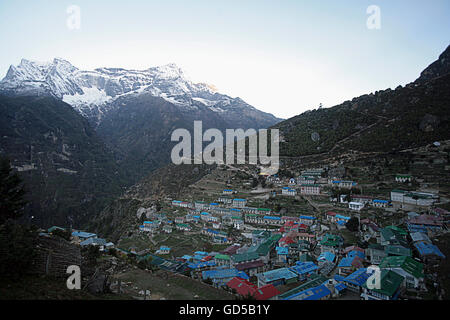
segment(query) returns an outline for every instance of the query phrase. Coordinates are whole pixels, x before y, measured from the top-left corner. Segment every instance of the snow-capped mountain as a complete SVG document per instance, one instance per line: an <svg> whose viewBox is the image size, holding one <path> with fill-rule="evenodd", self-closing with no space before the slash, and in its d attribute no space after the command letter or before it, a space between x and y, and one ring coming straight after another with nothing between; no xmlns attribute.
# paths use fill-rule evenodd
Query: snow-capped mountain
<svg viewBox="0 0 450 320"><path fill-rule="evenodd" d="M153 96L160 97L181 108L194 109L207 106L212 112L227 113L227 111L246 111L245 113L254 113L257 118L268 118L269 122L277 123L279 119L273 116L259 111L238 98L232 98L226 95L218 93L213 86L203 83L193 83L178 66L173 64L150 68L145 70L128 70L120 68L99 68L92 71L80 70L64 59L56 58L52 61L44 63L23 59L19 65L10 67L5 77L0 83L0 90L5 92L22 95L27 94L49 94L58 98L69 104L86 117L99 121L112 106L112 102L123 96L149 93Z"/></svg>

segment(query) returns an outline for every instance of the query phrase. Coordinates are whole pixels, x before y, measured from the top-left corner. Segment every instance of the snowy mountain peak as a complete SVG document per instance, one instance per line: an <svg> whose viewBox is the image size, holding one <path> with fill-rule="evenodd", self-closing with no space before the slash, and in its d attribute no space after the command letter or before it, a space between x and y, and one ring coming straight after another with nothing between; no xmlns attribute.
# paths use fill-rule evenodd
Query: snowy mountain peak
<svg viewBox="0 0 450 320"><path fill-rule="evenodd" d="M164 99L181 108L187 109L208 108L212 111L222 113L231 108L235 110L251 107L240 99L234 99L226 95L220 94L214 86L204 83L194 83L175 63L171 63L143 70L131 70L120 68L99 68L92 71L79 70L68 61L61 58L55 58L50 62L39 62L22 59L19 65L11 66L6 76L0 83L0 91L15 94L28 94L51 95L69 104L83 115L89 118L93 117L99 122L103 113L111 109L114 101L121 97L146 93Z"/></svg>

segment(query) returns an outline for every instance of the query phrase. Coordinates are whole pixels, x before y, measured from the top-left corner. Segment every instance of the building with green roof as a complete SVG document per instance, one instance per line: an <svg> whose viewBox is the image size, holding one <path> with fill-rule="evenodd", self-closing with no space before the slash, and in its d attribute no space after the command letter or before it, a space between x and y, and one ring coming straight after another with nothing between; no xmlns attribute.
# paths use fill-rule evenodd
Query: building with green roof
<svg viewBox="0 0 450 320"><path fill-rule="evenodd" d="M276 297L277 300L283 300L293 295L312 288L319 286L329 279L321 275L314 273L312 273L309 277L308 281L299 286L292 289L281 294Z"/></svg>
<svg viewBox="0 0 450 320"><path fill-rule="evenodd" d="M379 266L381 269L390 270L400 275L406 279L404 285L408 288L419 288L423 287L424 278L423 269L423 264L408 256L388 256L383 259Z"/></svg>
<svg viewBox="0 0 450 320"><path fill-rule="evenodd" d="M374 284L375 288L370 288L366 285L371 278L370 277L362 287L363 292L360 296L365 300L397 300L399 295L401 291L402 284L405 278L393 271L384 269L380 271L380 279L378 288L376 288L376 283Z"/></svg>
<svg viewBox="0 0 450 320"><path fill-rule="evenodd" d="M253 251L247 251L247 252L240 254L236 254L232 256L232 261L236 264L254 261L259 259L259 255L257 252Z"/></svg>
<svg viewBox="0 0 450 320"><path fill-rule="evenodd" d="M407 256L412 257L412 250L408 248L402 246L394 245L389 245L385 247L385 252L387 255L388 256Z"/></svg>
<svg viewBox="0 0 450 320"><path fill-rule="evenodd" d="M325 252L329 252L336 253L343 244L343 238L338 235L330 234L326 233L328 234L325 234L320 242L321 249L321 253Z"/></svg>
<svg viewBox="0 0 450 320"><path fill-rule="evenodd" d="M218 254L214 256L214 259L216 263L216 265L221 266L231 266L231 259L229 255L223 254Z"/></svg>
<svg viewBox="0 0 450 320"><path fill-rule="evenodd" d="M382 228L380 232L381 244L386 246L389 245L398 245L406 247L408 245L407 238L407 232L402 229L397 227L389 226L390 227Z"/></svg>

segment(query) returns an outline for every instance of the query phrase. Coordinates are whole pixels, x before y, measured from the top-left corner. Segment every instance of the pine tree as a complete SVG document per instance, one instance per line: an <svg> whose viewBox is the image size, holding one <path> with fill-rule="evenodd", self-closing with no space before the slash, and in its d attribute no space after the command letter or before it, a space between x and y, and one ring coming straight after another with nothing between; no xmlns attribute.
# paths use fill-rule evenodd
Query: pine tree
<svg viewBox="0 0 450 320"><path fill-rule="evenodd" d="M26 202L24 200L25 191L23 187L21 178L13 170L8 159L0 157L0 225L9 219L16 219L22 216Z"/></svg>

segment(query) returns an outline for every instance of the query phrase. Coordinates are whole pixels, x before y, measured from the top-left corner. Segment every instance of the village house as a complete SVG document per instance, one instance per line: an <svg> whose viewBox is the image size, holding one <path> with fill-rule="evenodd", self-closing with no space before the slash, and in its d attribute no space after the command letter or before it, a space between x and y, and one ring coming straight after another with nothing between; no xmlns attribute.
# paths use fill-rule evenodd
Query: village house
<svg viewBox="0 0 450 320"><path fill-rule="evenodd" d="M257 252L253 251L249 251L242 253L238 254L234 254L231 258L232 264L235 265L241 264L243 263L252 262L258 260L259 260L259 256Z"/></svg>
<svg viewBox="0 0 450 320"><path fill-rule="evenodd" d="M232 209L228 208L220 207L221 206L217 206L213 207L210 211L213 213L220 215L222 215L230 213Z"/></svg>
<svg viewBox="0 0 450 320"><path fill-rule="evenodd" d="M223 192L224 195L231 195L235 192L231 189L224 189Z"/></svg>
<svg viewBox="0 0 450 320"><path fill-rule="evenodd" d="M196 201L194 204L194 208L197 210L204 210L208 208L209 206L206 202L202 201Z"/></svg>
<svg viewBox="0 0 450 320"><path fill-rule="evenodd" d="M442 261L444 259L446 259L446 256L441 252L437 246L431 243L431 241L420 241L413 244L416 251L424 263L438 263Z"/></svg>
<svg viewBox="0 0 450 320"><path fill-rule="evenodd" d="M294 188L285 187L283 188L282 189L282 195L289 196L296 196L297 194L297 190L293 189Z"/></svg>
<svg viewBox="0 0 450 320"><path fill-rule="evenodd" d="M272 212L271 209L267 208L257 208L257 214L264 215L271 215Z"/></svg>
<svg viewBox="0 0 450 320"><path fill-rule="evenodd" d="M341 236L326 233L328 234L325 234L320 242L320 245L321 253L328 251L334 253L334 254L338 253L343 243L343 240Z"/></svg>
<svg viewBox="0 0 450 320"><path fill-rule="evenodd" d="M367 286L367 282L362 286L363 290L361 297L365 300L397 300L399 295L401 291L401 286L404 280L402 276L392 271L384 269L385 270L381 270L380 280L380 284L379 289L377 288L369 289Z"/></svg>
<svg viewBox="0 0 450 320"><path fill-rule="evenodd" d="M316 275L318 274L313 273L306 282L297 287L286 292L284 292L275 297L276 300L291 300L298 296L301 300L303 296L307 298L310 296L315 297L319 297L307 293L309 289L317 288L324 284L328 279L321 275ZM327 294L329 295L332 293L330 292ZM326 293L326 289L324 292Z"/></svg>
<svg viewBox="0 0 450 320"><path fill-rule="evenodd" d="M389 227L382 228L380 231L380 244L384 246L391 245L398 245L406 247L408 244L407 238L408 232L398 227L392 226L387 226Z"/></svg>
<svg viewBox="0 0 450 320"><path fill-rule="evenodd" d="M357 185L357 183L353 181L339 180L331 180L331 184L333 187L344 188L350 189L351 188Z"/></svg>
<svg viewBox="0 0 450 320"><path fill-rule="evenodd" d="M212 216L210 213L206 212L201 212L200 215L201 220L207 222L212 221L210 220Z"/></svg>
<svg viewBox="0 0 450 320"><path fill-rule="evenodd" d="M176 224L176 229L180 231L188 232L192 230L191 226L187 225L189 224L180 223L178 224Z"/></svg>
<svg viewBox="0 0 450 320"><path fill-rule="evenodd" d="M280 293L273 285L269 285L263 286L259 288L255 285L247 280L236 277L226 283L228 287L235 290L237 294L243 297L251 296L257 300L267 300L272 298Z"/></svg>
<svg viewBox="0 0 450 320"><path fill-rule="evenodd" d="M229 268L231 269L222 269L210 270L202 271L202 279L204 280L211 279L213 284L213 286L220 288L222 286L226 285L232 278L237 277L247 280L249 279L248 275L247 275L243 272L241 272L234 268Z"/></svg>
<svg viewBox="0 0 450 320"><path fill-rule="evenodd" d="M339 275L343 276L347 276L349 275L358 269L362 268L363 266L364 258L358 255L348 255L348 256L341 259L338 265L338 271Z"/></svg>
<svg viewBox="0 0 450 320"><path fill-rule="evenodd" d="M331 290L324 284L320 284L322 285L308 289L292 295L284 299L285 300L326 300L330 298L332 294Z"/></svg>
<svg viewBox="0 0 450 320"><path fill-rule="evenodd" d="M303 281L307 279L311 274L316 273L317 273L318 267L317 265L312 262L301 262L297 261L295 265L289 268L289 270L290 270L297 274L298 279L299 281Z"/></svg>
<svg viewBox="0 0 450 320"><path fill-rule="evenodd" d="M233 265L237 270L242 271L249 275L250 277L265 271L266 267L265 263L261 260L251 260L253 261L244 262L237 264Z"/></svg>
<svg viewBox="0 0 450 320"><path fill-rule="evenodd" d="M263 223L266 225L273 225L271 226L281 225L281 217L277 216L264 216L263 219Z"/></svg>
<svg viewBox="0 0 450 320"><path fill-rule="evenodd" d="M222 266L231 267L231 259L229 255L223 254L216 254L214 257L214 259L216 263L217 266Z"/></svg>
<svg viewBox="0 0 450 320"><path fill-rule="evenodd" d="M101 248L102 251L107 242L105 239L91 237L89 238L85 240L80 243L80 246L84 247L85 246L96 246Z"/></svg>
<svg viewBox="0 0 450 320"><path fill-rule="evenodd" d="M310 216L303 215L299 216L299 223L304 224L308 226L310 226L314 224L316 220L316 217Z"/></svg>
<svg viewBox="0 0 450 320"><path fill-rule="evenodd" d="M296 185L296 179L294 178L290 178L289 180L289 184L292 185Z"/></svg>
<svg viewBox="0 0 450 320"><path fill-rule="evenodd" d="M191 207L191 204L189 202L174 200L172 202L173 207L174 206L185 208L187 208Z"/></svg>
<svg viewBox="0 0 450 320"><path fill-rule="evenodd" d="M285 224L287 222L299 223L299 219L298 217L286 216L282 216L281 219L282 224Z"/></svg>
<svg viewBox="0 0 450 320"><path fill-rule="evenodd" d="M398 182L403 183L407 182L411 182L412 180L412 176L407 174L397 174L395 177L395 181Z"/></svg>
<svg viewBox="0 0 450 320"><path fill-rule="evenodd" d="M236 208L244 208L246 206L247 202L247 200L246 199L242 199L234 198L232 202L232 206Z"/></svg>
<svg viewBox="0 0 450 320"><path fill-rule="evenodd" d="M207 209L210 209L208 210L212 212L215 211L218 207L219 209L219 204L214 202L213 202L211 203L210 203Z"/></svg>
<svg viewBox="0 0 450 320"><path fill-rule="evenodd" d="M298 241L307 241L311 243L315 242L315 235L310 233L304 232L298 232L292 231L288 233L289 236L297 240Z"/></svg>
<svg viewBox="0 0 450 320"><path fill-rule="evenodd" d="M257 246L255 251L259 256L262 261L266 263L269 263L272 253L274 252L279 240L283 237L279 234L273 234L259 245Z"/></svg>
<svg viewBox="0 0 450 320"><path fill-rule="evenodd" d="M344 283L349 290L359 294L363 290L363 286L366 282L369 277L374 273L374 270L370 271L366 268L359 268L345 277L345 278L341 279L342 283Z"/></svg>
<svg viewBox="0 0 450 320"><path fill-rule="evenodd" d="M157 222L151 221L144 221L143 225L142 225L139 227L140 231L149 232L154 232L159 226Z"/></svg>
<svg viewBox="0 0 450 320"><path fill-rule="evenodd" d="M231 205L233 201L233 198L225 196L220 196L217 200L217 202L225 204L227 204Z"/></svg>
<svg viewBox="0 0 450 320"><path fill-rule="evenodd" d="M167 225L165 225L162 230L164 230L162 231L169 234L172 233L173 230L171 226Z"/></svg>
<svg viewBox="0 0 450 320"><path fill-rule="evenodd" d="M277 176L279 175L271 175L273 176L268 176L266 179L267 182L272 183L278 184L282 183L281 179Z"/></svg>
<svg viewBox="0 0 450 320"><path fill-rule="evenodd" d="M335 220L335 216L338 214L335 212L329 211L325 213L326 217L326 220L332 222L336 221Z"/></svg>
<svg viewBox="0 0 450 320"><path fill-rule="evenodd" d="M97 234L74 230L72 233L73 241L78 243L82 241L84 241L91 238L97 238Z"/></svg>
<svg viewBox="0 0 450 320"><path fill-rule="evenodd" d="M408 256L390 256L383 259L379 266L382 269L390 270L400 275L405 279L403 285L407 288L413 288L417 289L424 288L424 283L423 264L419 262Z"/></svg>
<svg viewBox="0 0 450 320"><path fill-rule="evenodd" d="M373 199L373 197L364 195L359 195L355 194L351 196L352 201L355 202L363 203L364 205L368 204L370 205L372 203Z"/></svg>
<svg viewBox="0 0 450 320"><path fill-rule="evenodd" d="M364 220L360 220L360 236L363 240L364 241L368 241L372 238L375 238L379 243L380 241L380 229L375 223L368 219L362 219Z"/></svg>
<svg viewBox="0 0 450 320"><path fill-rule="evenodd" d="M245 225L244 220L240 217L233 216L232 219L233 224L233 228L238 229L236 230L241 230L245 229Z"/></svg>
<svg viewBox="0 0 450 320"><path fill-rule="evenodd" d="M276 287L276 286L289 284L294 283L298 281L297 274L289 270L289 269L285 267L281 268L264 272L256 275L258 280L258 287L266 285L271 284Z"/></svg>
<svg viewBox="0 0 450 320"><path fill-rule="evenodd" d="M286 264L288 263L288 259L289 249L286 247L281 247L279 246L275 248L277 256L276 261L275 261L277 265L281 265Z"/></svg>
<svg viewBox="0 0 450 320"><path fill-rule="evenodd" d="M318 256L317 261L319 265L320 266L326 263L334 263L335 261L336 255L333 253L328 251L324 251L326 252L323 252Z"/></svg>
<svg viewBox="0 0 450 320"><path fill-rule="evenodd" d="M444 222L442 217L428 214L422 214L422 215L410 218L408 221L408 225L414 228L415 227L421 227L435 232L437 231L441 231L443 227L444 223L442 222Z"/></svg>
<svg viewBox="0 0 450 320"><path fill-rule="evenodd" d="M364 204L359 202L349 202L348 205L349 209L357 211L361 211L364 207Z"/></svg>
<svg viewBox="0 0 450 320"><path fill-rule="evenodd" d="M180 224L185 222L185 221L184 217L176 217L174 220L176 224Z"/></svg>
<svg viewBox="0 0 450 320"><path fill-rule="evenodd" d="M170 253L171 250L172 249L166 246L160 246L160 248L156 251L156 255L157 254L165 255Z"/></svg>
<svg viewBox="0 0 450 320"><path fill-rule="evenodd" d="M305 176L300 176L297 180L297 184L302 185L312 185L316 184L316 179L315 177Z"/></svg>
<svg viewBox="0 0 450 320"><path fill-rule="evenodd" d="M400 208L408 210L412 209L415 207L430 207L439 200L439 196L437 194L431 193L420 192L395 189L391 191L391 201L395 208Z"/></svg>
<svg viewBox="0 0 450 320"><path fill-rule="evenodd" d="M389 201L387 200L374 199L372 203L373 206L377 208L387 208L389 204Z"/></svg>
<svg viewBox="0 0 450 320"><path fill-rule="evenodd" d="M293 258L298 258L299 260L302 255L302 254L310 252L311 248L311 244L309 241L305 240L299 240L296 242L290 243L288 247L289 249L289 256ZM302 261L300 262L304 262L306 261Z"/></svg>
<svg viewBox="0 0 450 320"><path fill-rule="evenodd" d="M320 195L321 190L321 186L317 184L302 184L300 187L300 193L306 195Z"/></svg>
<svg viewBox="0 0 450 320"><path fill-rule="evenodd" d="M264 222L264 217L256 214L246 214L244 218L245 223L259 224L263 224Z"/></svg>
<svg viewBox="0 0 450 320"><path fill-rule="evenodd" d="M405 247L401 245L388 245L385 247L385 251L388 257L389 256L407 256L411 257L412 255L412 250L409 248Z"/></svg>
<svg viewBox="0 0 450 320"><path fill-rule="evenodd" d="M380 244L375 244L371 243L365 251L366 258L371 264L378 265L381 263L382 259L386 257L388 255L385 251L385 247Z"/></svg>
<svg viewBox="0 0 450 320"><path fill-rule="evenodd" d="M253 214L257 214L258 212L258 208L250 207L243 207L245 208L241 208L242 212L244 213Z"/></svg>

